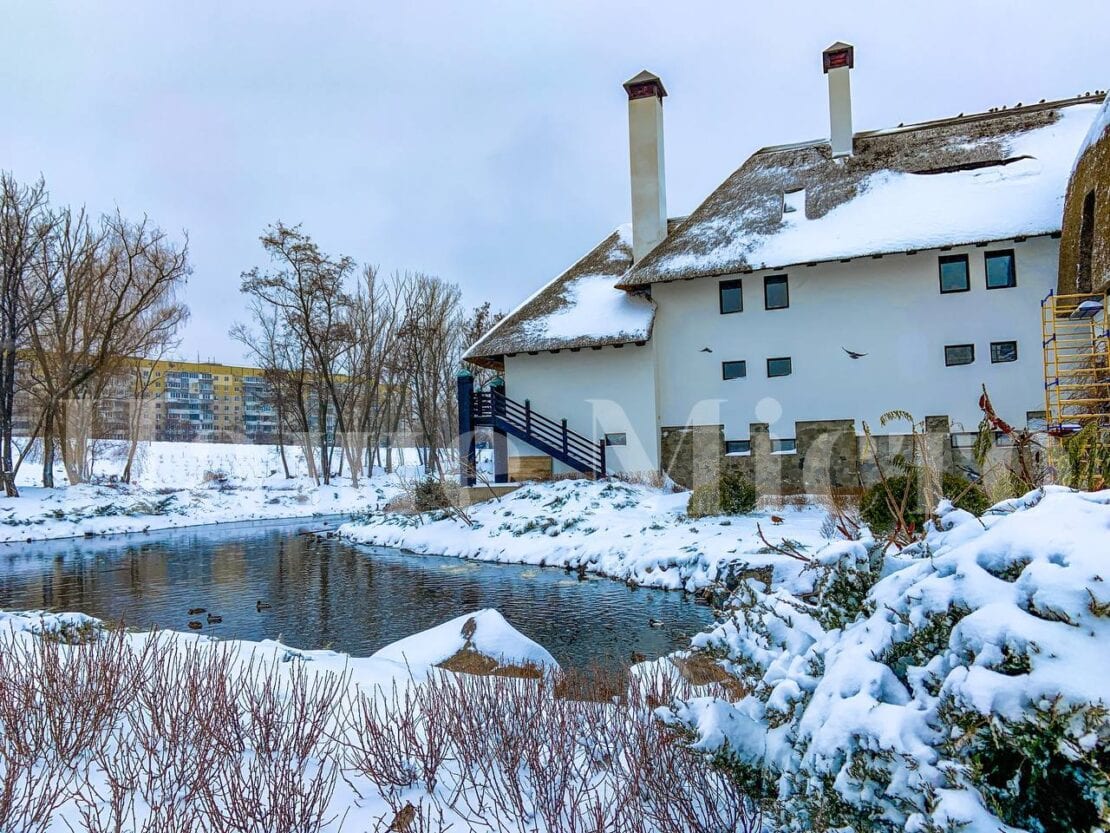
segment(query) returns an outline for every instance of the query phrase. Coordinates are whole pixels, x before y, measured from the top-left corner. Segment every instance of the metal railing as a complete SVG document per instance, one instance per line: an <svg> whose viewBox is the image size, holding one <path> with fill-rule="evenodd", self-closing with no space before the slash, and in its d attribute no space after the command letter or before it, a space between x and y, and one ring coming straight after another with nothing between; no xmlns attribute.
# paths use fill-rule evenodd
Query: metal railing
<svg viewBox="0 0 1110 833"><path fill-rule="evenodd" d="M473 415L476 421L481 420L503 429L572 468L599 477L606 477L606 449L604 440L596 442L568 428L567 420L555 421L532 409L530 401L518 402L492 390L474 391L473 398Z"/></svg>

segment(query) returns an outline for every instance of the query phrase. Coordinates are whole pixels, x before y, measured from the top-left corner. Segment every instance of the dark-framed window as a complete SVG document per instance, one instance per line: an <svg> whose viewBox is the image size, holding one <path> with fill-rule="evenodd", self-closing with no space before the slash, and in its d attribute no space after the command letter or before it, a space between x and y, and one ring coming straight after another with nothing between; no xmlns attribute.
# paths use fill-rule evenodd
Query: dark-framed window
<svg viewBox="0 0 1110 833"><path fill-rule="evenodd" d="M946 345L944 349L945 353L945 362L946 366L956 366L972 364L975 358L975 350L973 344L960 344L958 345Z"/></svg>
<svg viewBox="0 0 1110 833"><path fill-rule="evenodd" d="M606 433L604 436L605 446L627 446L627 437L626 433Z"/></svg>
<svg viewBox="0 0 1110 833"><path fill-rule="evenodd" d="M985 253L986 289L1010 288L1016 286L1016 270L1014 250L1010 249Z"/></svg>
<svg viewBox="0 0 1110 833"><path fill-rule="evenodd" d="M730 440L725 442L725 450L726 454L747 454L751 452L751 440Z"/></svg>
<svg viewBox="0 0 1110 833"><path fill-rule="evenodd" d="M791 375L792 371L792 359L788 357L767 358L767 377L779 377Z"/></svg>
<svg viewBox="0 0 1110 833"><path fill-rule="evenodd" d="M723 281L719 282L719 308L721 314L729 314L743 311L743 301L742 280L737 279Z"/></svg>
<svg viewBox="0 0 1110 833"><path fill-rule="evenodd" d="M796 452L796 438L787 438L785 439L771 439L771 453L792 453Z"/></svg>
<svg viewBox="0 0 1110 833"><path fill-rule="evenodd" d="M768 310L789 308L788 275L765 276L764 281L765 307Z"/></svg>
<svg viewBox="0 0 1110 833"><path fill-rule="evenodd" d="M746 361L742 360L735 360L731 361L722 361L722 376L723 380L732 380L746 377Z"/></svg>
<svg viewBox="0 0 1110 833"><path fill-rule="evenodd" d="M969 262L968 254L954 255L940 256L938 260L940 290L942 294L970 291Z"/></svg>
<svg viewBox="0 0 1110 833"><path fill-rule="evenodd" d="M1017 341L1000 341L990 343L991 359L991 363L1000 363L1013 362L1017 361L1018 356Z"/></svg>

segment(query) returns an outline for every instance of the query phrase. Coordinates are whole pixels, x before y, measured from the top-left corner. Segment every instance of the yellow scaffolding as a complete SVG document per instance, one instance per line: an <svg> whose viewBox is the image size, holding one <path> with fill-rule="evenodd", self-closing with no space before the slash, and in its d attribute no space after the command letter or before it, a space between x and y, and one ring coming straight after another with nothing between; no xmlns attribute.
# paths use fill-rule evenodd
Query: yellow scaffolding
<svg viewBox="0 0 1110 833"><path fill-rule="evenodd" d="M1105 429L1110 430L1110 320L1105 297L1091 294L1057 294L1051 291L1042 302L1042 326L1046 419L1048 433L1059 436L1074 433L1094 420Z"/></svg>

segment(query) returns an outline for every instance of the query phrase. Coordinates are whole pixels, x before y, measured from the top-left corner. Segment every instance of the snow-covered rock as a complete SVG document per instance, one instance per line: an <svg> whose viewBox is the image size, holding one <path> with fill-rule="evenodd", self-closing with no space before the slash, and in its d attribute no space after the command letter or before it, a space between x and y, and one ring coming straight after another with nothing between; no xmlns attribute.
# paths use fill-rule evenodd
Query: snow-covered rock
<svg viewBox="0 0 1110 833"><path fill-rule="evenodd" d="M472 614L466 614L430 629L390 644L373 654L372 659L388 661L412 667L425 668L440 665L462 651L468 650L495 661L502 666L533 667L540 669L558 669L558 663L547 650L512 627L496 609L485 609Z"/></svg>

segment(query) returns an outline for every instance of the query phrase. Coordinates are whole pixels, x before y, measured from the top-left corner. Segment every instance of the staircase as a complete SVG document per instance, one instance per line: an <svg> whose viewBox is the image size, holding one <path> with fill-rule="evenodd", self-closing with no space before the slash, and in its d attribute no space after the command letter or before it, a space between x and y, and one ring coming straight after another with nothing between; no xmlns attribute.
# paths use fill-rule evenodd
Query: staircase
<svg viewBox="0 0 1110 833"><path fill-rule="evenodd" d="M543 453L575 470L596 478L606 477L606 449L604 441L595 442L569 429L566 420L556 421L534 411L528 400L520 403L495 390L472 391L471 412L474 426L485 425L525 442Z"/></svg>

